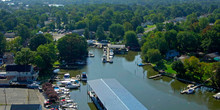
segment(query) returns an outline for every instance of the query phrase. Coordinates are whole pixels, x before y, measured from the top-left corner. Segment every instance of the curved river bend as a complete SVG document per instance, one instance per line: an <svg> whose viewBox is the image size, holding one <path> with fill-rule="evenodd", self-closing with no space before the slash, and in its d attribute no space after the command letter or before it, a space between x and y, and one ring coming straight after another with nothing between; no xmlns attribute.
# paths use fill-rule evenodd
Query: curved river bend
<svg viewBox="0 0 220 110"><path fill-rule="evenodd" d="M101 58L103 53L102 49L90 48L89 50L95 54L95 58L88 58L88 65L84 66L82 69L76 70L81 72L85 71L88 75L88 80L103 78L114 78L117 80L132 94L144 105L150 110L220 110L220 101L213 98L214 92L208 92L210 89L202 87L201 89L197 89L195 94L188 95L184 94L184 95L180 94L180 91L185 88L187 85L177 80L172 79L167 77L162 77L164 78L158 80L148 79L149 76L156 74L151 67L146 66L144 67L138 67L137 64L141 62L141 59L137 52L130 52L125 55L116 55L113 59L113 64L106 63L102 63ZM79 110L89 110L90 108L88 104L91 101L87 94L88 87L86 83L82 83L79 90L73 90L71 93L71 98L75 100L78 104Z"/></svg>

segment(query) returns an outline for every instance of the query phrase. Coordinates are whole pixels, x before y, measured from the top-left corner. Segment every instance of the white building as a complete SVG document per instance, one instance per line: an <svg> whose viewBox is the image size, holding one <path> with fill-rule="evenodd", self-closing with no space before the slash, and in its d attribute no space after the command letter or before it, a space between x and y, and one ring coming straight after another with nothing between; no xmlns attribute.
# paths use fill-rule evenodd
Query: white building
<svg viewBox="0 0 220 110"><path fill-rule="evenodd" d="M33 81L37 80L39 72L40 71L35 71L31 65L7 65L6 68L6 75L7 79L14 81Z"/></svg>

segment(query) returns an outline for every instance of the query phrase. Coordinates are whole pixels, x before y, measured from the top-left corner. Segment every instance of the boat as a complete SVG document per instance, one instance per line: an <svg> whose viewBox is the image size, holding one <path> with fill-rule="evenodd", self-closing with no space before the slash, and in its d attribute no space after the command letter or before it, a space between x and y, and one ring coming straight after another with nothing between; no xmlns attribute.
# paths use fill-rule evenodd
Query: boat
<svg viewBox="0 0 220 110"><path fill-rule="evenodd" d="M144 66L146 65L142 63L140 63L136 65L140 66Z"/></svg>
<svg viewBox="0 0 220 110"><path fill-rule="evenodd" d="M95 55L93 53L89 52L88 55L88 57L95 57Z"/></svg>
<svg viewBox="0 0 220 110"><path fill-rule="evenodd" d="M33 83L31 84L29 84L28 83L27 88L34 89L38 89L39 88L39 84Z"/></svg>
<svg viewBox="0 0 220 110"><path fill-rule="evenodd" d="M64 79L65 80L69 80L70 79L70 75L71 74L68 73L64 74L63 80Z"/></svg>
<svg viewBox="0 0 220 110"><path fill-rule="evenodd" d="M113 59L109 57L109 63L113 63Z"/></svg>
<svg viewBox="0 0 220 110"><path fill-rule="evenodd" d="M109 54L110 56L114 56L114 52L110 52Z"/></svg>
<svg viewBox="0 0 220 110"><path fill-rule="evenodd" d="M87 81L87 76L86 72L82 72L81 77L81 81Z"/></svg>
<svg viewBox="0 0 220 110"><path fill-rule="evenodd" d="M63 108L72 108L77 109L77 103L67 103L69 104L64 104L60 106Z"/></svg>
<svg viewBox="0 0 220 110"><path fill-rule="evenodd" d="M216 99L220 99L220 92L214 95L212 96Z"/></svg>
<svg viewBox="0 0 220 110"><path fill-rule="evenodd" d="M103 57L102 60L103 63L106 63L107 61L105 57Z"/></svg>
<svg viewBox="0 0 220 110"><path fill-rule="evenodd" d="M181 94L185 94L183 93L189 94L193 94L194 93L194 89L191 88L186 90L181 91Z"/></svg>
<svg viewBox="0 0 220 110"><path fill-rule="evenodd" d="M79 85L75 83L68 83L66 86L66 88L71 89L75 89L79 87Z"/></svg>

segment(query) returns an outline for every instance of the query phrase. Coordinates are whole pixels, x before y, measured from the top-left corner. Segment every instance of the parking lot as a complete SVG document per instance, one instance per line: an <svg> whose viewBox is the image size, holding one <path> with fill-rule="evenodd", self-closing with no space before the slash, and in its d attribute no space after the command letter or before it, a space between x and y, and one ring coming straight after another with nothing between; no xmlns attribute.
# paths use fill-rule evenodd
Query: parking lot
<svg viewBox="0 0 220 110"><path fill-rule="evenodd" d="M44 100L41 94L41 93L38 92L38 90L23 88L0 88L0 110L10 110L10 105L13 104L42 104ZM6 106L7 105L9 106Z"/></svg>

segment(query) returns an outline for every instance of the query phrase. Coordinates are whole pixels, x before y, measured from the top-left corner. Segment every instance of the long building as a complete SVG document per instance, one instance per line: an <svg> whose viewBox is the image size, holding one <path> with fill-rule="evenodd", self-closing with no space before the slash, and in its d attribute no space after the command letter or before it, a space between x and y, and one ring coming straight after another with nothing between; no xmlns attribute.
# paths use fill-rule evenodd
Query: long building
<svg viewBox="0 0 220 110"><path fill-rule="evenodd" d="M100 100L102 104L100 105L104 106L104 108L103 110L107 109L108 110L147 110L147 108L142 104L127 90L116 80L114 79L98 79L96 80L92 80L88 81L88 83L98 100Z"/></svg>

